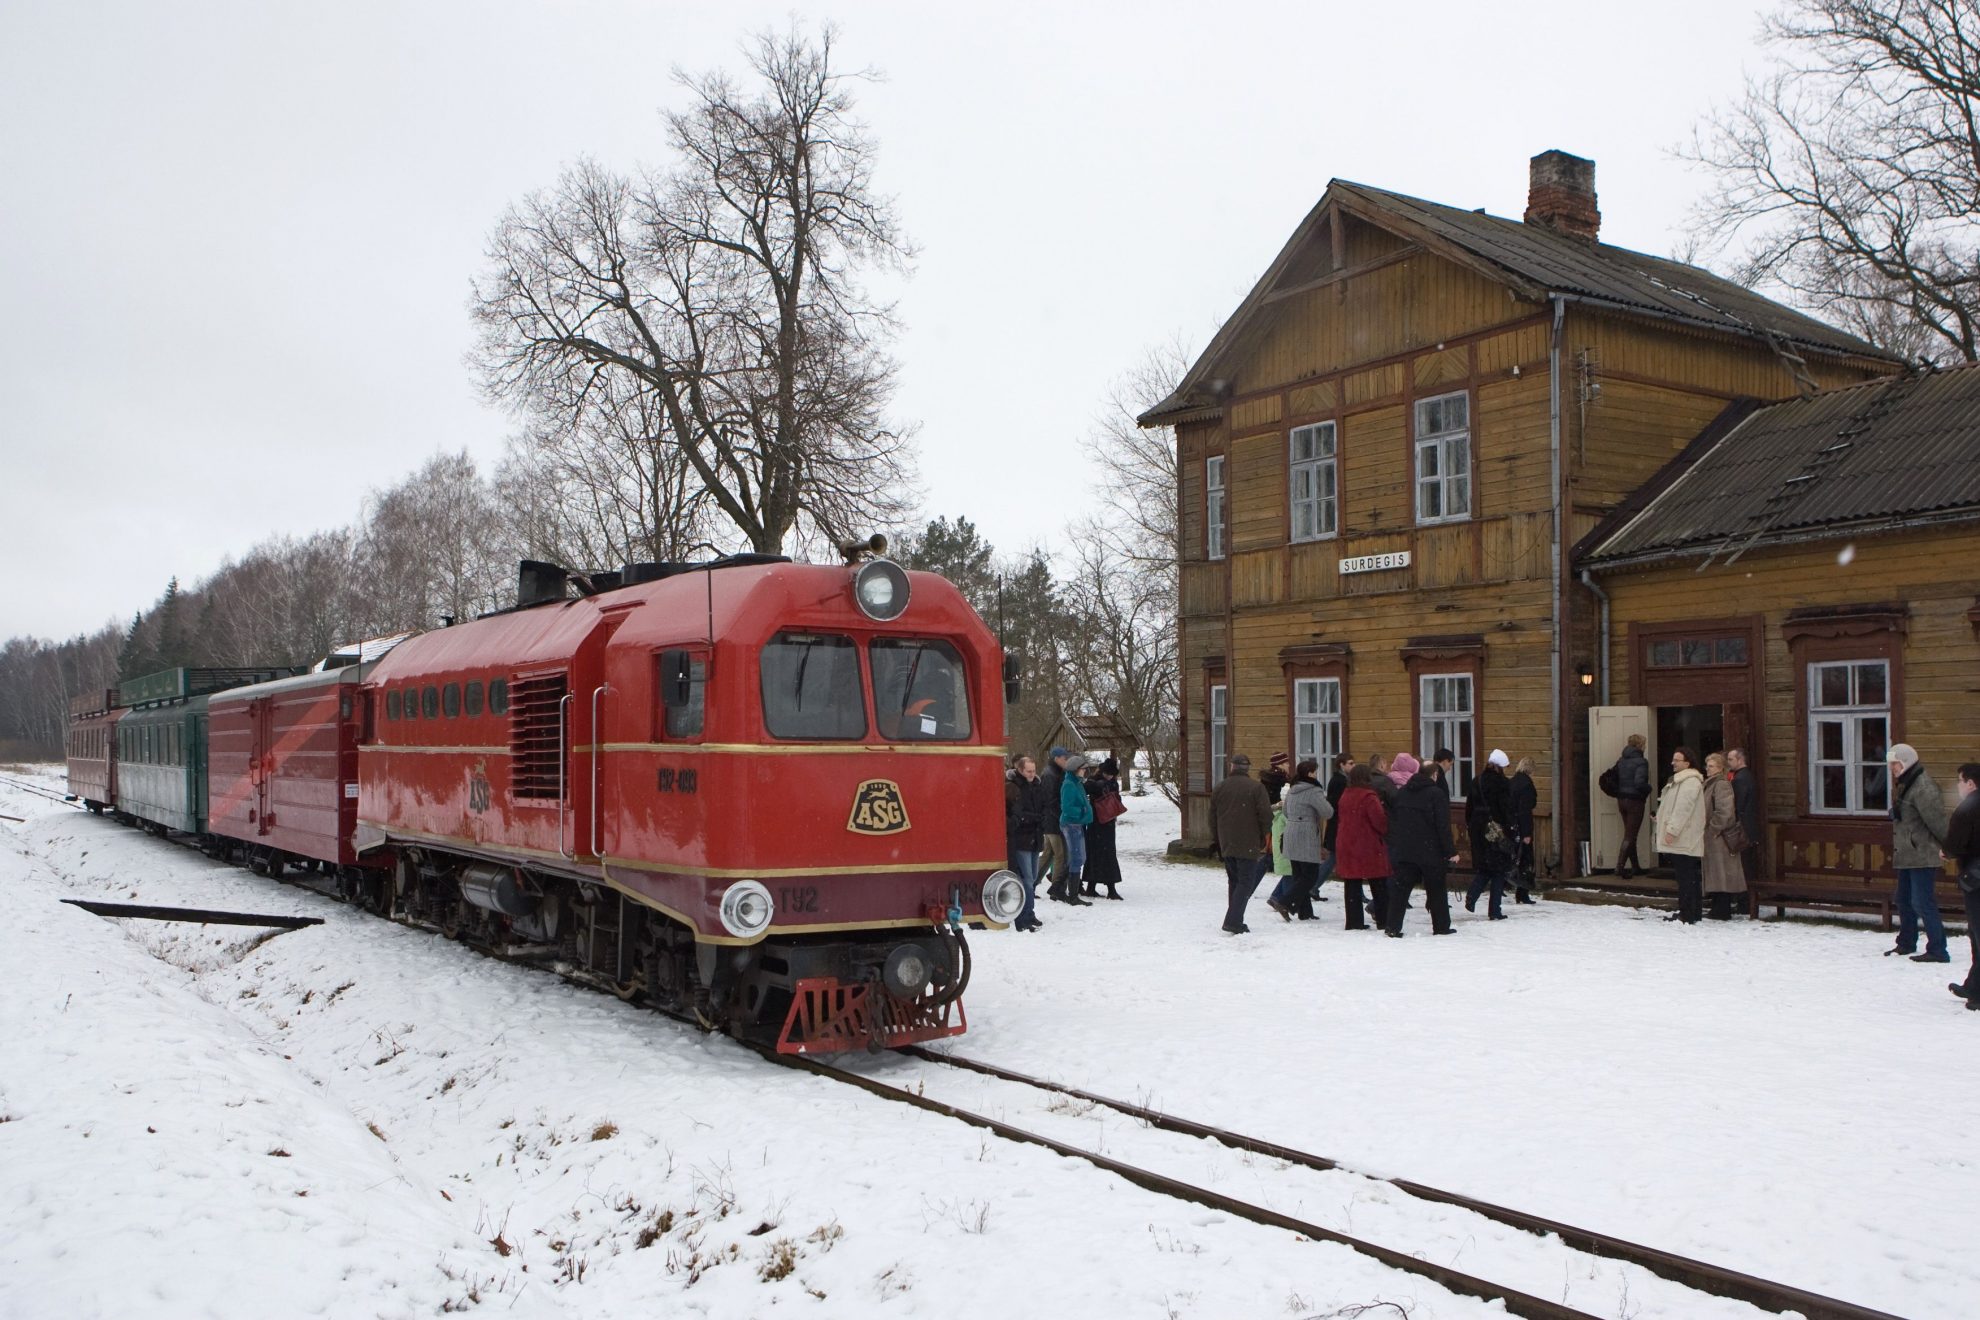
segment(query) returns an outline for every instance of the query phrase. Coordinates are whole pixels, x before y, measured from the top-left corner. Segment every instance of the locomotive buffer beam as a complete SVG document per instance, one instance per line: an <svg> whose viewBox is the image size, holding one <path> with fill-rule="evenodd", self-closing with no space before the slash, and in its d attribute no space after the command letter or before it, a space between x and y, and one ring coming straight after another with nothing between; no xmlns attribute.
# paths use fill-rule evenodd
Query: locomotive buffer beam
<svg viewBox="0 0 1980 1320"><path fill-rule="evenodd" d="M215 910L104 902L76 899L62 899L63 904L75 906L99 916L208 924L262 926L291 930L322 924L324 918L243 913Z"/></svg>

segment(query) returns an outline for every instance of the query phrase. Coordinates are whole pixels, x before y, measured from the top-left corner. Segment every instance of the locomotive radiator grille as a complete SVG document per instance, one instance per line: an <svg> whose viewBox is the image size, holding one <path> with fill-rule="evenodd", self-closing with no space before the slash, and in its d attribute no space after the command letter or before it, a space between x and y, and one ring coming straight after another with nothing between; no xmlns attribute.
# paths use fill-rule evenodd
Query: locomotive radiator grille
<svg viewBox="0 0 1980 1320"><path fill-rule="evenodd" d="M526 799L557 799L560 795L560 748L562 740L562 704L569 688L565 674L516 677L509 686L511 771L511 786L514 797Z"/></svg>

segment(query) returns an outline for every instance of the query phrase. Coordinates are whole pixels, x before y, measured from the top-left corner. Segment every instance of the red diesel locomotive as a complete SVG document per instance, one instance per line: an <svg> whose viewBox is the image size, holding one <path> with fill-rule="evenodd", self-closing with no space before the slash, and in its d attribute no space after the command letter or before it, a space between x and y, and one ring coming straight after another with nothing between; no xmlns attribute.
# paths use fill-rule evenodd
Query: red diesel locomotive
<svg viewBox="0 0 1980 1320"><path fill-rule="evenodd" d="M789 1053L889 1047L963 1032L961 995L970 974L965 928L1008 925L1024 903L1023 883L1004 867L1001 735L1016 668L950 582L879 559L832 567L748 554L701 565L641 565L590 577L526 562L515 608L404 640L376 662L234 688L210 698L207 847L273 875L292 865L335 877L345 897L514 956L541 962Z"/></svg>

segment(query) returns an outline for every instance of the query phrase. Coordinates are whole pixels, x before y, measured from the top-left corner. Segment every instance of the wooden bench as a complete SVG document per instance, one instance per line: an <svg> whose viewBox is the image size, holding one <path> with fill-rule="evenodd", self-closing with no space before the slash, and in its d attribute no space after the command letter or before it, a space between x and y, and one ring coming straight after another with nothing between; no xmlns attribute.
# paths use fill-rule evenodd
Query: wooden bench
<svg viewBox="0 0 1980 1320"><path fill-rule="evenodd" d="M1784 917L1788 906L1822 908L1841 911L1877 912L1880 930L1894 930L1896 876L1865 875L1829 872L1792 874L1762 878L1749 883L1747 894L1749 915L1758 918L1764 906L1773 906L1776 919ZM1962 898L1957 882L1942 874L1934 889L1942 917L1957 921L1963 918Z"/></svg>

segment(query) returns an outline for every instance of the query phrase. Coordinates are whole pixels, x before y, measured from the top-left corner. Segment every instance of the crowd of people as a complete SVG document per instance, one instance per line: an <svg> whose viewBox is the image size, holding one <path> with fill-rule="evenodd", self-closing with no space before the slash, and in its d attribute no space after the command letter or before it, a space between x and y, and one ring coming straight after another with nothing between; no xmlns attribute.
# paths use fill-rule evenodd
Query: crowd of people
<svg viewBox="0 0 1980 1320"><path fill-rule="evenodd" d="M1980 1012L1980 792L1980 761L1958 767L1956 806L1948 811L1945 796L1910 743L1896 743L1887 751L1891 863L1896 875L1897 939L1885 953L1923 963L1950 963L1951 954L1935 891L1945 862L1954 866L1966 916L1970 948L1969 973L1947 987L1971 1009ZM1651 829L1657 853L1669 856L1678 889L1678 908L1666 919L1692 925L1705 918L1730 921L1735 906L1761 874L1764 831L1760 786L1743 748L1708 754L1700 770L1689 747L1678 746L1671 753L1671 774L1659 792ZM1616 799L1625 830L1616 873L1626 879L1645 868L1638 856L1638 841L1652 784L1643 735L1631 735L1616 764L1602 776L1600 787Z"/></svg>
<svg viewBox="0 0 1980 1320"><path fill-rule="evenodd" d="M1314 919L1321 884L1331 878L1342 882L1345 929L1375 929L1400 939L1413 892L1421 887L1434 934L1452 934L1447 872L1461 858L1451 826L1455 755L1441 748L1425 763L1407 752L1362 763L1350 754L1339 755L1324 790L1318 781L1319 762L1305 758L1286 771L1287 755L1276 754L1260 779L1252 779L1250 757L1239 753L1211 796L1212 841L1226 869L1227 901L1222 929L1230 935L1249 933L1245 910L1266 874L1279 877L1266 905L1285 921ZM1474 872L1465 900L1467 911L1488 896L1488 919L1501 921L1508 889L1519 903L1533 902L1532 836L1536 791L1527 757L1514 766L1506 753L1494 748L1465 798L1465 820Z"/></svg>
<svg viewBox="0 0 1980 1320"><path fill-rule="evenodd" d="M1026 901L1014 924L1019 931L1033 932L1045 925L1036 912L1037 884L1048 879L1047 899L1084 907L1097 897L1120 901L1121 873L1116 846L1116 821L1127 810L1122 798L1119 765L1112 756L1099 761L1057 745L1051 749L1048 767L1041 773L1033 756L1014 755L1006 775L1005 801L1008 866L1025 881Z"/></svg>
<svg viewBox="0 0 1980 1320"><path fill-rule="evenodd" d="M1319 762L1276 754L1256 780L1249 755L1237 754L1211 796L1212 838L1226 873L1225 933L1248 934L1247 908L1266 875L1276 879L1265 905L1285 922L1313 920L1327 880L1340 881L1346 930L1379 930L1399 939L1415 892L1421 890L1434 934L1453 934L1448 871L1461 860L1452 827L1455 757L1441 748L1426 763L1407 752L1363 761L1343 753L1323 787ZM1008 864L1026 883L1026 902L1015 926L1025 932L1043 928L1036 910L1037 885L1048 881L1045 898L1077 906L1122 896L1114 825L1123 812L1119 764L1054 747L1042 774L1030 755L1014 756L1005 781ZM1980 1012L1980 761L1960 765L1953 810L1913 747L1900 742L1889 749L1891 843L1899 927L1892 954L1931 964L1951 961L1935 889L1944 861L1956 867L1972 950L1968 974L1947 988ZM1763 806L1758 779L1742 748L1710 753L1699 766L1690 747L1677 746L1649 822L1655 853L1669 860L1679 897L1669 922L1728 921L1762 868ZM1535 788L1531 761L1494 749L1464 797L1464 818L1473 872L1463 900L1469 912L1484 898L1489 920L1502 920L1508 890L1516 903L1532 903ZM1615 800L1625 829L1616 874L1626 879L1649 869L1638 854L1639 837L1654 789L1643 736L1634 734L1599 786Z"/></svg>

